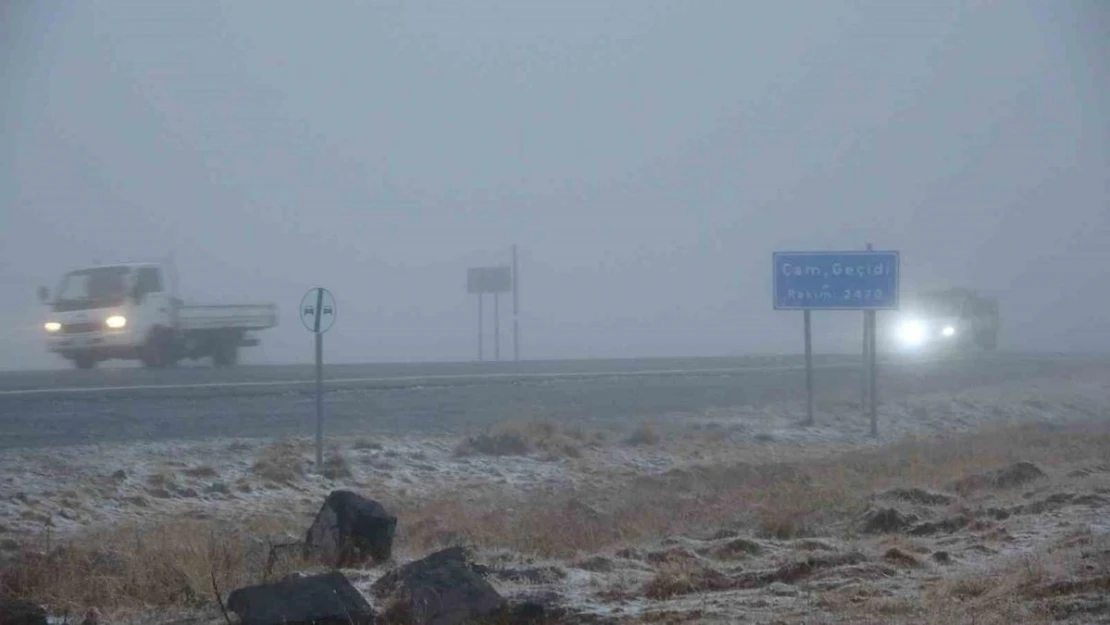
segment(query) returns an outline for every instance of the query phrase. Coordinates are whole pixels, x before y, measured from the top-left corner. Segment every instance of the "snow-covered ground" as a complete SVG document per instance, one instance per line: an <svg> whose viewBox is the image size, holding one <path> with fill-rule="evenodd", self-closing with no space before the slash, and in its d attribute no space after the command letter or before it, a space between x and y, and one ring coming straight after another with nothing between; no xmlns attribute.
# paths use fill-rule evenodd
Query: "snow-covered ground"
<svg viewBox="0 0 1110 625"><path fill-rule="evenodd" d="M273 510L310 514L331 490L346 487L396 500L434 497L441 493L496 492L510 495L569 486L598 486L613 478L657 474L692 463L792 459L855 447L878 445L912 435L926 435L972 429L987 423L1058 422L1110 416L1110 382L1046 380L1038 382L973 389L955 394L928 394L881 406L879 439L869 437L869 423L855 404L821 405L814 427L798 425L805 406L799 402L760 408L717 409L698 414L665 415L656 422L659 443L632 445L624 440L632 432L578 433L579 440L569 439L577 453L556 457L541 453L524 456L456 455L460 437L373 437L325 441L325 460L339 456L345 468L325 476L313 467L314 447L310 439L185 441L0 451L0 539L41 533L47 529L56 534L167 517L242 518ZM574 424L556 424L556 429L570 430Z"/></svg>
<svg viewBox="0 0 1110 625"><path fill-rule="evenodd" d="M721 466L815 459L857 449L871 449L909 437L975 431L987 425L1110 421L1110 382L1092 378L1068 380L1047 379L911 397L880 406L880 437L869 437L870 424L856 404L820 403L815 426L801 427L802 402L661 416L649 431L630 423L625 430L587 431L578 423L511 424L500 430L553 438L522 455L482 455L460 435L351 437L326 441L324 467L315 467L312 439L232 439L60 447L0 452L0 551L26 542L130 524L143 525L184 518L238 522L282 518L278 525L303 531L329 491L345 487L396 505L477 500L511 502L562 491L614 492L644 476L673 476L694 465ZM805 620L814 615L849 614L860 605L891 617L891 622L927 622L922 611L934 595L963 592L958 584L976 584L1020 568L1023 587L1053 579L1098 574L1109 562L1087 562L1084 572L1068 569L1090 545L1110 545L1105 511L1110 501L1104 478L1110 473L1110 456L1098 453L1084 465L1058 467L1028 488L966 496L946 495L939 504L876 499L875 506L898 505L920 523L944 525L957 518L967 521L935 532L865 536L843 527L817 538L757 536L724 528L712 535L664 536L565 559L543 561L506 550L486 549L475 556L500 571L519 571L525 579L501 575L490 580L509 599L544 595L577 612L629 621L734 622L738 618L773 621L790 612ZM344 572L364 594L385 569L378 567ZM403 548L396 553L401 562L424 555ZM412 519L401 518L400 533ZM731 586L713 589L720 579Z"/></svg>

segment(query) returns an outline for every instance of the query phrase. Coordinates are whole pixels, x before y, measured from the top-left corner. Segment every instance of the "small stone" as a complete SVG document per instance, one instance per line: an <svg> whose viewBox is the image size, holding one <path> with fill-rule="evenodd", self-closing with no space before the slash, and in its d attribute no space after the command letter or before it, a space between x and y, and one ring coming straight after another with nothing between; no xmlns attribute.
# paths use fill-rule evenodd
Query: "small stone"
<svg viewBox="0 0 1110 625"><path fill-rule="evenodd" d="M101 613L95 607L86 612L81 625L101 625L102 621Z"/></svg>
<svg viewBox="0 0 1110 625"><path fill-rule="evenodd" d="M797 595L797 589L789 585L782 582L776 582L771 584L767 588L768 592L777 597L792 597Z"/></svg>
<svg viewBox="0 0 1110 625"><path fill-rule="evenodd" d="M911 525L915 519L910 515L906 515L894 508L883 508L870 510L864 517L861 528L864 533L875 534L901 532Z"/></svg>
<svg viewBox="0 0 1110 625"><path fill-rule="evenodd" d="M897 548L890 548L884 555L885 560L892 563L906 566L915 567L919 565L918 560L913 556Z"/></svg>
<svg viewBox="0 0 1110 625"><path fill-rule="evenodd" d="M230 489L226 483L220 482L214 482L206 488L205 492L208 494L215 494L230 495Z"/></svg>

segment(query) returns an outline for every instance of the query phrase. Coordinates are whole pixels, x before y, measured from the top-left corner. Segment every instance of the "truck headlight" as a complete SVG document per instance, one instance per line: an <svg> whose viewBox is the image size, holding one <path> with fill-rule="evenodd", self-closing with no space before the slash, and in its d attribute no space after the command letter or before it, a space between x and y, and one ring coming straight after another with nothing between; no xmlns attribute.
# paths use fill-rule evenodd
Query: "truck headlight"
<svg viewBox="0 0 1110 625"><path fill-rule="evenodd" d="M956 329L952 326L945 326L942 330L942 335L945 337L953 337L956 333Z"/></svg>
<svg viewBox="0 0 1110 625"><path fill-rule="evenodd" d="M60 331L62 327L61 323L54 321L49 321L44 324L44 328L46 332L51 333L56 333Z"/></svg>
<svg viewBox="0 0 1110 625"><path fill-rule="evenodd" d="M917 347L924 343L926 338L926 329L925 324L917 320L909 320L904 322L898 327L897 334L899 340L905 345L911 347Z"/></svg>
<svg viewBox="0 0 1110 625"><path fill-rule="evenodd" d="M120 329L126 326L127 320L124 316L118 315L114 315L109 317L105 320L105 324L108 328L115 329Z"/></svg>

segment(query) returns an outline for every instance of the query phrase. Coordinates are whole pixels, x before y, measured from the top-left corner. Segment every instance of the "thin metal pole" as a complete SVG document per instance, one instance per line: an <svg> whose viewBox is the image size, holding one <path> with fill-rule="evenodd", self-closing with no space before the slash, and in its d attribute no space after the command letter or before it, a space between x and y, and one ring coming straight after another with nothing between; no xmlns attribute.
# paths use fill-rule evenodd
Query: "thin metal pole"
<svg viewBox="0 0 1110 625"><path fill-rule="evenodd" d="M494 293L494 312L495 338L494 342L495 350L495 361L500 361L500 336L499 313L499 303L500 293Z"/></svg>
<svg viewBox="0 0 1110 625"><path fill-rule="evenodd" d="M869 388L869 382L870 360L871 350L870 346L871 334L869 326L869 318L868 311L863 311L861 367L860 372L860 410L861 414L866 416L868 408ZM868 243L866 246L867 251L872 251L872 244Z"/></svg>
<svg viewBox="0 0 1110 625"><path fill-rule="evenodd" d="M868 374L869 368L868 363L870 350L869 345L870 333L869 333L867 312L865 310L862 315L863 320L862 327L862 341L861 358L860 381L860 408L861 414L866 412L868 397Z"/></svg>
<svg viewBox="0 0 1110 625"><path fill-rule="evenodd" d="M323 333L318 331L315 334L316 383L316 410L317 414L316 435L316 467L318 471L323 469L323 377ZM319 308L317 308L317 318L319 318Z"/></svg>
<svg viewBox="0 0 1110 625"><path fill-rule="evenodd" d="M815 422L814 411L814 396L813 373L812 350L811 315L811 310L804 310L804 331L805 353L806 381L807 403L807 414L806 425L811 425Z"/></svg>
<svg viewBox="0 0 1110 625"><path fill-rule="evenodd" d="M482 293L478 293L478 360L479 362L483 361L483 306L484 295Z"/></svg>
<svg viewBox="0 0 1110 625"><path fill-rule="evenodd" d="M877 360L876 337L876 311L872 310L868 311L870 328L870 352L869 356L870 376L870 408L871 434L874 438L878 436L877 409L877 396L878 392L877 383Z"/></svg>
<svg viewBox="0 0 1110 625"><path fill-rule="evenodd" d="M514 361L519 361L520 356L519 343L519 273L517 251L517 247L515 243L512 247L512 287L513 309L513 353Z"/></svg>

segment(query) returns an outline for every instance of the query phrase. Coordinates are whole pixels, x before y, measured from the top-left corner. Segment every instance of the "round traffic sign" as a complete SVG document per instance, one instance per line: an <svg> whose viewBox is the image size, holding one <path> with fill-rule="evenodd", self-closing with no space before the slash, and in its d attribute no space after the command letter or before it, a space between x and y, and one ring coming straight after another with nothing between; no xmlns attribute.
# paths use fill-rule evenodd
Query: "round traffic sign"
<svg viewBox="0 0 1110 625"><path fill-rule="evenodd" d="M319 333L326 332L334 323L337 312L335 300L332 294L326 288L318 287L310 290L302 299L299 310L300 317L304 325L310 332Z"/></svg>

